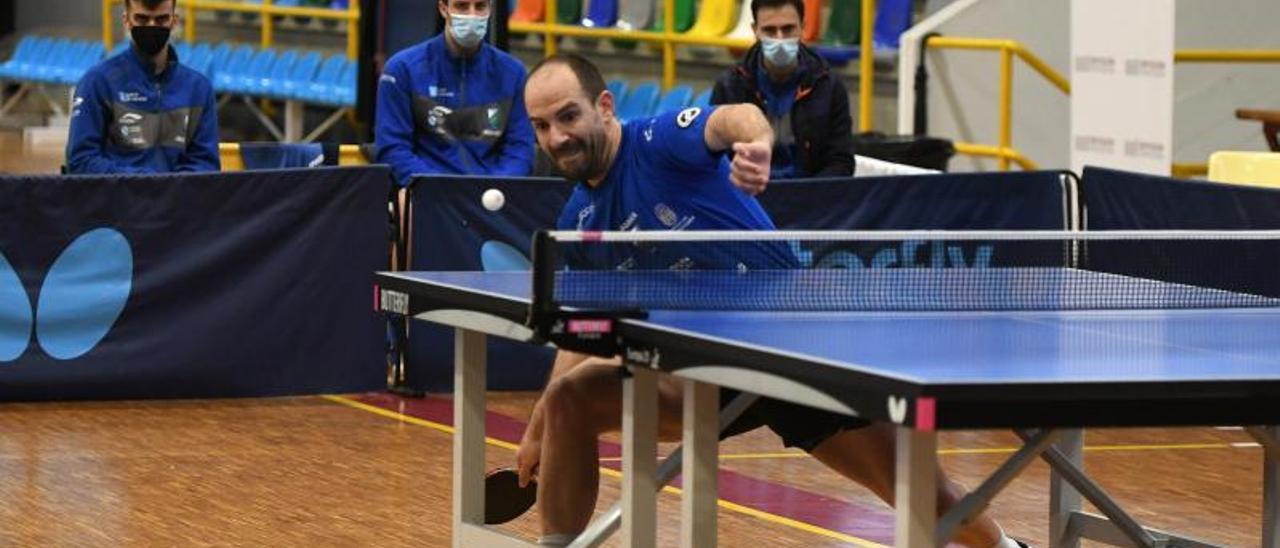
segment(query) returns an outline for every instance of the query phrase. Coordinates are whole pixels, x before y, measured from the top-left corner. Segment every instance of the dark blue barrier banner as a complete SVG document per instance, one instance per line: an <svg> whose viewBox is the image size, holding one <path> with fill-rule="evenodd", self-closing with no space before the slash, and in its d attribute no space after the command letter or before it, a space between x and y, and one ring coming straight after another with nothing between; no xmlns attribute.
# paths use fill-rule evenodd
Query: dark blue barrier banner
<svg viewBox="0 0 1280 548"><path fill-rule="evenodd" d="M385 386L384 321L372 309L371 273L387 267L387 199L391 179L385 166L203 174L135 176L0 177L0 401L257 396L370 390Z"/></svg>
<svg viewBox="0 0 1280 548"><path fill-rule="evenodd" d="M1090 231L1116 230L1280 230L1280 189L1186 180L1091 167L1085 167L1082 179L1085 226ZM1138 275L1153 268L1149 265L1169 264L1170 281L1280 297L1280 254L1272 242L1239 242L1222 241L1207 243L1203 246L1179 246L1183 253L1200 253L1200 256L1171 256L1168 246L1129 246L1109 254L1096 248L1088 255L1088 268L1118 273ZM1231 269L1224 269L1222 257L1230 257Z"/></svg>
<svg viewBox="0 0 1280 548"><path fill-rule="evenodd" d="M901 176L783 181L773 183L760 199L778 228L830 230L1019 230L1034 229L1061 230L1069 227L1070 220L1066 204L1072 182L1061 172L1031 172ZM819 248L794 249L803 266L825 268L906 268L926 266L936 268L973 268L1001 264L1001 258L1010 259L1009 254L997 254L991 244L976 243L963 245L910 241L887 244L826 244Z"/></svg>
<svg viewBox="0 0 1280 548"><path fill-rule="evenodd" d="M773 182L760 200L780 229L1065 229L1069 224L1066 195L1069 183L1061 172L973 174L821 179ZM572 184L558 179L493 179L481 177L423 177L414 180L412 201L414 206L412 270L495 270L528 269L529 243L534 230L553 227L558 214L572 190ZM935 266L944 267L982 267L999 258L990 245L957 246L907 242L884 248L797 249L797 256L808 266L841 268ZM411 322L406 384L416 390L445 391L452 389L452 338L449 330L423 322ZM540 389L546 378L553 355L549 350L491 340L489 386L493 389ZM495 212L484 208L483 194L492 187L505 195L504 206Z"/></svg>

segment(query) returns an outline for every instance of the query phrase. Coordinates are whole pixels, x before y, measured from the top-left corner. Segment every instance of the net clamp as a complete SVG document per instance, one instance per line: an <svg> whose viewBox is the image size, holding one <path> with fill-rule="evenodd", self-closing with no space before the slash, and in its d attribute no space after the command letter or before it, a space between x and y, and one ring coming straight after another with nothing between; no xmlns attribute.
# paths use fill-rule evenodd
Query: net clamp
<svg viewBox="0 0 1280 548"><path fill-rule="evenodd" d="M642 319L648 316L643 311L560 311L549 318L545 318L534 326L537 339L544 342L548 342L561 349L605 357L613 357L621 354L623 345L617 330L619 319Z"/></svg>

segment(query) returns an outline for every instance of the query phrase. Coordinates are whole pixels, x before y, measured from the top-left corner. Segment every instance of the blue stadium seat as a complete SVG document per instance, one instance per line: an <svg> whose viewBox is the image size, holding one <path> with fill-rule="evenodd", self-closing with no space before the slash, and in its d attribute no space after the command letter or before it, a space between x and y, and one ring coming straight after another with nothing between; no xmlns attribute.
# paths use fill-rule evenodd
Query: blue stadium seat
<svg viewBox="0 0 1280 548"><path fill-rule="evenodd" d="M626 121L651 116L659 99L659 85L655 82L645 82L635 86L621 103L618 112L619 120Z"/></svg>
<svg viewBox="0 0 1280 548"><path fill-rule="evenodd" d="M617 79L608 81L607 88L614 96L615 106L620 106L627 92L628 86L625 80Z"/></svg>
<svg viewBox="0 0 1280 548"><path fill-rule="evenodd" d="M358 63L349 60L344 70L335 87L335 101L337 105L350 107L355 105L356 100Z"/></svg>
<svg viewBox="0 0 1280 548"><path fill-rule="evenodd" d="M304 54L294 66L292 71L275 91L278 97L286 99L296 98L300 90L308 86L314 79L319 69L322 58L320 53L312 51Z"/></svg>
<svg viewBox="0 0 1280 548"><path fill-rule="evenodd" d="M89 43L76 40L71 40L64 54L58 59L45 64L39 71L38 81L42 83L59 84L72 73L88 49Z"/></svg>
<svg viewBox="0 0 1280 548"><path fill-rule="evenodd" d="M612 27L616 24L618 15L618 0L590 0L587 7L587 12L581 21L581 26L599 28Z"/></svg>
<svg viewBox="0 0 1280 548"><path fill-rule="evenodd" d="M181 41L174 43L172 47L177 54L180 61L185 63L189 59L191 50L191 43L184 41Z"/></svg>
<svg viewBox="0 0 1280 548"><path fill-rule="evenodd" d="M251 60L246 71L242 73L234 80L230 92L241 94L252 94L256 92L260 80L267 77L276 59L276 51L270 48L257 51Z"/></svg>
<svg viewBox="0 0 1280 548"><path fill-rule="evenodd" d="M24 79L30 81L45 83L54 83L54 75L60 67L67 66L83 47L76 42L65 38L55 39L54 45L38 65L29 70Z"/></svg>
<svg viewBox="0 0 1280 548"><path fill-rule="evenodd" d="M43 37L35 37L25 52L15 52L15 56L0 67L0 78L19 80L27 79L48 56L57 42L53 38Z"/></svg>
<svg viewBox="0 0 1280 548"><path fill-rule="evenodd" d="M295 98L307 102L324 102L334 93L330 90L338 81L344 71L347 61L344 54L337 54L328 58L321 66L317 75L306 87L299 89Z"/></svg>
<svg viewBox="0 0 1280 548"><path fill-rule="evenodd" d="M693 94L692 88L686 85L678 85L669 90L662 98L654 111L654 115L682 110L688 106L689 102L692 98Z"/></svg>
<svg viewBox="0 0 1280 548"><path fill-rule="evenodd" d="M70 64L66 65L54 73L58 83L65 85L75 85L86 71L104 58L105 47L99 42L90 42L85 44L79 54L74 58Z"/></svg>
<svg viewBox="0 0 1280 548"><path fill-rule="evenodd" d="M201 72L212 81L215 73L226 63L233 50L230 44L223 42L210 50L209 57Z"/></svg>
<svg viewBox="0 0 1280 548"><path fill-rule="evenodd" d="M246 92L253 95L266 96L279 96L298 58L298 53L294 50L288 50L277 57L266 75L256 81Z"/></svg>
<svg viewBox="0 0 1280 548"><path fill-rule="evenodd" d="M896 52L899 46L900 35L911 27L912 21L913 0L878 0L877 11L873 32L873 50L886 50ZM830 63L839 67L860 56L860 36L854 35L846 38L850 46L817 45L814 49Z"/></svg>
<svg viewBox="0 0 1280 548"><path fill-rule="evenodd" d="M212 49L210 45L204 42L192 45L187 58L181 60L183 64L203 74L207 74L209 65L212 59Z"/></svg>
<svg viewBox="0 0 1280 548"><path fill-rule="evenodd" d="M690 104L690 106L700 107L704 108L710 106L710 101L712 93L712 89L708 88L696 96Z"/></svg>
<svg viewBox="0 0 1280 548"><path fill-rule="evenodd" d="M224 63L213 69L213 88L220 93L230 91L237 79L247 70L249 63L253 56L253 49L248 46L241 46L234 49L229 55Z"/></svg>
<svg viewBox="0 0 1280 548"><path fill-rule="evenodd" d="M46 46L46 42L44 38L31 35L26 35L19 42L11 58L0 64L0 79L15 78L19 71L16 67L20 64L25 64L30 63L32 59L36 59Z"/></svg>

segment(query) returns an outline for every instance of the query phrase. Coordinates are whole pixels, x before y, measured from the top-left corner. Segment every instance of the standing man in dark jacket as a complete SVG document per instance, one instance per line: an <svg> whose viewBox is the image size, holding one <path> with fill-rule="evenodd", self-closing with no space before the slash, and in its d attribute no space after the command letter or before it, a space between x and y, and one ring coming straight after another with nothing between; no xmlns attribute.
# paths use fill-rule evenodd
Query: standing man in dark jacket
<svg viewBox="0 0 1280 548"><path fill-rule="evenodd" d="M729 69L716 83L711 98L711 104L753 103L764 111L774 130L777 139L774 146L772 172L774 178L852 176L855 167L853 151L851 119L847 90L839 78L831 74L827 62L799 42L803 30L804 8L803 0L752 0L753 29L758 39L740 64Z"/></svg>
<svg viewBox="0 0 1280 548"><path fill-rule="evenodd" d="M124 27L133 43L127 51L105 60L88 70L76 85L66 155L66 167L70 173L153 173L220 170L217 117L214 93L208 79L198 72L180 64L175 51L169 45L170 31L180 23L174 0L125 0Z"/></svg>
<svg viewBox="0 0 1280 548"><path fill-rule="evenodd" d="M526 176L533 170L534 140L522 94L526 71L520 61L484 41L491 12L491 0L438 0L438 8L447 25L443 34L397 53L389 60L379 81L375 133L378 161L390 165L399 184L407 186L413 173L509 176Z"/></svg>

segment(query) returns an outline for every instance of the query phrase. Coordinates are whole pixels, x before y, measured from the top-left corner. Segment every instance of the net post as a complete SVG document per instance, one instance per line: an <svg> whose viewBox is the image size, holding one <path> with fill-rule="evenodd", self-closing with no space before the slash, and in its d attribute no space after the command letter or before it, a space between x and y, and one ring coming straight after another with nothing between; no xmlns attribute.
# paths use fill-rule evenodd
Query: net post
<svg viewBox="0 0 1280 548"><path fill-rule="evenodd" d="M558 258L554 237L546 230L539 230L534 234L531 246L533 262L531 279L532 285L530 310L527 323L539 340L546 341L548 336L547 330L551 319L557 312L554 297L554 285L556 265Z"/></svg>

